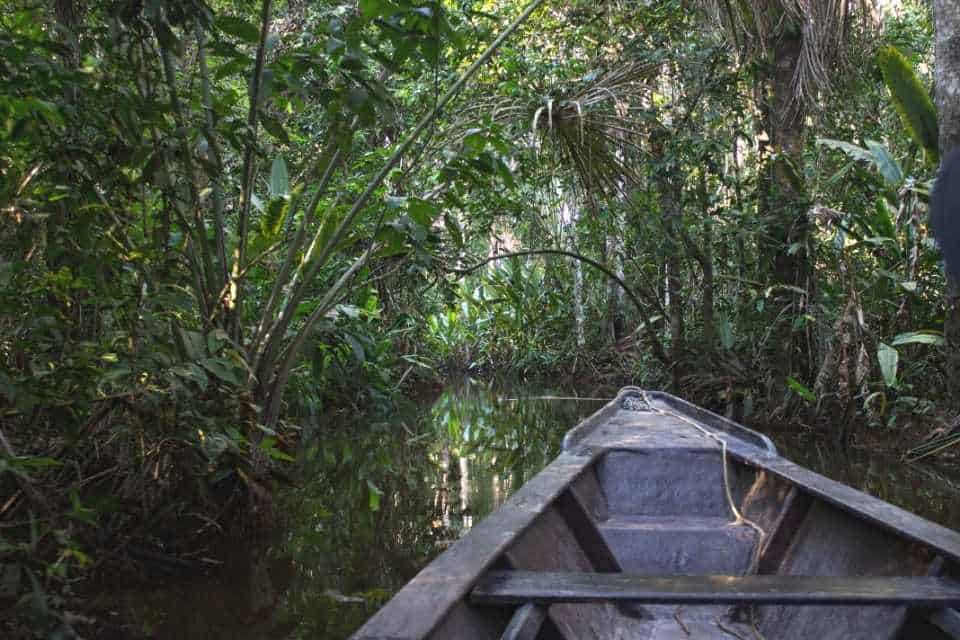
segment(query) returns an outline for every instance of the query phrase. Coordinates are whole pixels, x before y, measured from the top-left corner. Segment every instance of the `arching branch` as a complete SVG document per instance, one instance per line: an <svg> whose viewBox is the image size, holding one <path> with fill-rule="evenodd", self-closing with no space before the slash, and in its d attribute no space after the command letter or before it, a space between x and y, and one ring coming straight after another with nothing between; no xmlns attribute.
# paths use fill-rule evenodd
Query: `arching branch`
<svg viewBox="0 0 960 640"><path fill-rule="evenodd" d="M653 355L668 367L672 363L664 351L657 335L649 319L646 308L632 289L616 274L604 265L590 258L574 252L560 249L538 249L499 254L485 259L474 265L461 269L450 269L451 272L462 276L469 275L484 266L493 262L508 258L544 255L557 255L573 259L595 268L617 284L625 293L640 313Z"/></svg>

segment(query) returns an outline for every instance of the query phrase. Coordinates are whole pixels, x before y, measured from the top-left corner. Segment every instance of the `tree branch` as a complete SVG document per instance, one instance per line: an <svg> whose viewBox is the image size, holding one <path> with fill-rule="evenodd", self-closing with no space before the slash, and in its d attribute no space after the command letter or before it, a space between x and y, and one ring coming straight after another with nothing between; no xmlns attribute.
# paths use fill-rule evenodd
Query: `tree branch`
<svg viewBox="0 0 960 640"><path fill-rule="evenodd" d="M487 258L476 264L463 269L449 269L450 272L465 276L492 262L508 258L542 255L558 255L570 258L588 265L600 271L619 286L631 300L641 315L647 335L651 342L650 346L654 356L668 367L672 362L663 350L658 336L649 321L647 311L633 290L618 276L606 266L590 258L574 252L560 249L537 249L501 254Z"/></svg>

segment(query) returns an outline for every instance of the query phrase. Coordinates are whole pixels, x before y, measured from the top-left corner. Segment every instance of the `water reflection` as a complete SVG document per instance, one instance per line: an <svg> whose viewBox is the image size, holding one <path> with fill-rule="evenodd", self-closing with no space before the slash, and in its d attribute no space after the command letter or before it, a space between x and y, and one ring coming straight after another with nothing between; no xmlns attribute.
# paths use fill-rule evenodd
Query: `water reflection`
<svg viewBox="0 0 960 640"><path fill-rule="evenodd" d="M522 399L508 402L495 386L469 381L448 389L428 407L414 407L379 424L348 430L339 425L323 430L304 452L304 487L290 496L290 527L277 551L291 557L296 574L275 612L275 624L292 638L345 638L435 556L491 511L557 454L563 434L580 419L596 410L600 403Z"/></svg>
<svg viewBox="0 0 960 640"><path fill-rule="evenodd" d="M323 638L346 638L424 566L555 457L564 432L601 405L599 401L563 401L505 397L517 389L466 381L448 389L432 402L411 403L385 418L347 416L312 425L312 437L302 451L298 486L283 499L285 525L279 538L251 548L250 544L220 553L226 559L224 571L212 579L145 592L141 589L117 597L152 637L188 640L227 637L233 640ZM770 432L783 454L816 471L960 530L957 487L949 477L928 466L904 464L865 450L845 450L825 443L808 433L792 430ZM527 390L531 396L549 395L549 391Z"/></svg>
<svg viewBox="0 0 960 640"><path fill-rule="evenodd" d="M960 502L956 499L960 493L960 483L955 471L926 463L909 464L888 453L860 447L844 447L808 431L793 429L768 429L763 431L773 439L782 455L819 473L953 529L960 530Z"/></svg>

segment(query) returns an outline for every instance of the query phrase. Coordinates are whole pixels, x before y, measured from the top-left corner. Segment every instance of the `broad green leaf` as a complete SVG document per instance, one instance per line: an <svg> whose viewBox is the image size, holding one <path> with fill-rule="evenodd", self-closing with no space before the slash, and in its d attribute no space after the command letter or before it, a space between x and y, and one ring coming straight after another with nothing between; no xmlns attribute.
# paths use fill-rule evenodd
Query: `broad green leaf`
<svg viewBox="0 0 960 640"><path fill-rule="evenodd" d="M886 385L892 388L897 386L897 374L899 355L896 349L884 343L880 343L878 347L877 356L881 371L882 376Z"/></svg>
<svg viewBox="0 0 960 640"><path fill-rule="evenodd" d="M733 348L735 342L732 324L727 316L721 316L718 328L719 337L721 345L724 349L729 350Z"/></svg>
<svg viewBox="0 0 960 640"><path fill-rule="evenodd" d="M217 27L223 32L241 39L249 43L256 43L259 39L259 30L255 26L239 17L233 16L219 16L216 21Z"/></svg>
<svg viewBox="0 0 960 640"><path fill-rule="evenodd" d="M895 46L885 46L877 54L877 61L897 112L905 129L915 142L925 150L928 163L935 166L939 163L938 132L938 115L930 96L917 74L905 56Z"/></svg>
<svg viewBox="0 0 960 640"><path fill-rule="evenodd" d="M902 183L904 178L902 170L896 159L892 157L887 149L881 144L875 141L867 139L865 142L871 153L873 162L877 167L880 173L887 182L892 186L896 187Z"/></svg>
<svg viewBox="0 0 960 640"><path fill-rule="evenodd" d="M885 238L892 239L896 237L895 218L895 212L886 198L882 194L877 196L874 209L874 214L872 220L872 226L876 232Z"/></svg>
<svg viewBox="0 0 960 640"><path fill-rule="evenodd" d="M195 383L199 386L201 390L206 390L208 383L208 376L201 367L194 363L188 363L171 369L172 373L178 377Z"/></svg>
<svg viewBox="0 0 960 640"><path fill-rule="evenodd" d="M824 146L828 148L842 151L850 157L856 160L860 160L868 162L873 162L874 158L869 150L852 143L835 139L819 138L815 141L817 145Z"/></svg>
<svg viewBox="0 0 960 640"><path fill-rule="evenodd" d="M444 213L444 225L447 231L457 248L462 248L464 243L461 229L455 217L447 213Z"/></svg>
<svg viewBox="0 0 960 640"><path fill-rule="evenodd" d="M792 377L787 377L787 383L788 387L795 392L802 398L809 403L813 404L816 403L816 397L813 392L801 383Z"/></svg>
<svg viewBox="0 0 960 640"><path fill-rule="evenodd" d="M205 358L198 362L200 366L220 380L232 385L239 386L244 383L242 372L230 361L221 357Z"/></svg>
<svg viewBox="0 0 960 640"><path fill-rule="evenodd" d="M271 198L280 198L289 195L289 177L286 163L282 157L278 157L273 160L271 167L269 186L270 194Z"/></svg>
<svg viewBox="0 0 960 640"><path fill-rule="evenodd" d="M911 332L901 333L895 337L891 344L897 346L908 344L924 344L936 346L942 346L946 343L942 332L934 330L922 330Z"/></svg>
<svg viewBox="0 0 960 640"><path fill-rule="evenodd" d="M357 338L350 334L345 334L344 337L351 349L356 363L362 365L365 361L365 351L363 347L357 339Z"/></svg>
<svg viewBox="0 0 960 640"><path fill-rule="evenodd" d="M177 328L186 359L191 360L197 360L207 356L205 336L200 332L179 328Z"/></svg>
<svg viewBox="0 0 960 640"><path fill-rule="evenodd" d="M408 215L418 224L424 227L430 227L435 219L440 213L439 208L432 203L418 198L410 198L408 201Z"/></svg>
<svg viewBox="0 0 960 640"><path fill-rule="evenodd" d="M362 15L367 18L376 18L384 16L388 3L383 0L359 0L359 8Z"/></svg>

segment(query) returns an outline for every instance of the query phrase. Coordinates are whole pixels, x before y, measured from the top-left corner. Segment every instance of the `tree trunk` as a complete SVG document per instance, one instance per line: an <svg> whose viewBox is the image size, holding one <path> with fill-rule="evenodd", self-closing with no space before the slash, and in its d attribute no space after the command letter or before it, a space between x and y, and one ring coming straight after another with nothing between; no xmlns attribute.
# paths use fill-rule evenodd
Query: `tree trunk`
<svg viewBox="0 0 960 640"><path fill-rule="evenodd" d="M774 59L770 119L770 132L774 156L770 163L770 196L767 202L773 245L773 283L776 287L771 312L776 318L774 338L771 342L773 373L771 400L775 402L786 391L786 379L791 376L808 381L809 365L804 359L800 336L793 331L793 319L803 315L811 277L808 250L809 230L803 172L803 153L805 141L804 110L802 103L793 96L793 76L800 61L802 36L797 25L787 23L774 44Z"/></svg>
<svg viewBox="0 0 960 640"><path fill-rule="evenodd" d="M679 183L667 171L661 171L656 178L659 192L660 214L666 238L664 245L663 265L666 277L666 285L664 295L664 305L669 315L671 342L670 358L672 367L672 386L674 391L678 390L683 373L681 364L685 348L681 269L681 241L679 235L681 212L679 204ZM651 136L651 146L652 154L661 164L666 152L664 144L670 134L666 128L661 126Z"/></svg>
<svg viewBox="0 0 960 640"><path fill-rule="evenodd" d="M616 343L622 336L624 331L623 304L623 290L616 282L608 278L607 295L607 330L612 343ZM605 249L606 263L622 281L624 278L624 272L619 250L619 240L615 232L608 231L605 237Z"/></svg>
<svg viewBox="0 0 960 640"><path fill-rule="evenodd" d="M680 212L676 196L674 182L667 177L663 183L660 197L664 226L669 240L665 245L667 253L665 257L667 307L670 317L671 350L670 355L672 363L673 379L672 383L675 391L679 388L683 372L682 364L685 348L684 311L682 292L681 267L682 268L680 243L678 239L678 229Z"/></svg>
<svg viewBox="0 0 960 640"><path fill-rule="evenodd" d="M935 98L939 116L939 143L940 157L945 158L952 149L960 144L960 0L934 0L935 54ZM946 298L945 336L947 345L947 378L951 397L955 403L960 403L960 283L948 275Z"/></svg>
<svg viewBox="0 0 960 640"><path fill-rule="evenodd" d="M579 352L585 345L585 316L583 300L583 273L581 261L576 260L574 266L574 284L573 289L574 325L576 344ZM577 228L580 215L579 207L571 199L567 205L570 209L571 221L571 230L569 238L569 244L572 251L577 252Z"/></svg>
<svg viewBox="0 0 960 640"><path fill-rule="evenodd" d="M701 200L703 220L703 244L701 266L703 274L703 282L701 306L703 327L702 331L703 343L709 354L716 346L714 286L713 244L713 222L708 195L706 175L705 171L700 170L699 195Z"/></svg>

